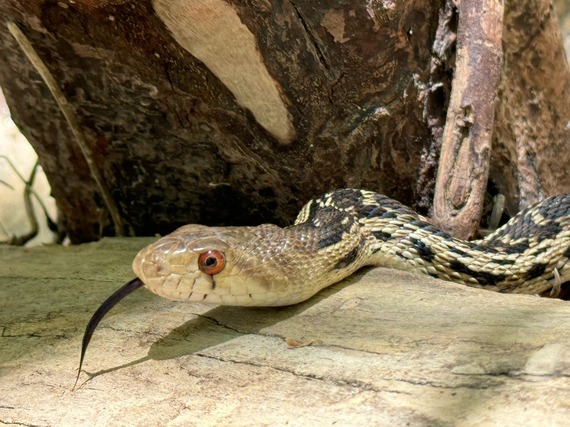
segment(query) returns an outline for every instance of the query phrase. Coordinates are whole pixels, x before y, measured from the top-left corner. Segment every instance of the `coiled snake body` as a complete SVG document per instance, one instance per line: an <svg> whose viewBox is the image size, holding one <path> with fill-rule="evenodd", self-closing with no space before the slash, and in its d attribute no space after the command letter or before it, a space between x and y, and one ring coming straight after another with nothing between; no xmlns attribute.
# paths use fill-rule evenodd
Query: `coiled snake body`
<svg viewBox="0 0 570 427"><path fill-rule="evenodd" d="M243 306L277 306L293 304L306 300L320 290L348 276L361 267L369 265L391 267L425 274L442 279L501 292L540 294L550 290L552 295L558 292L561 284L570 279L570 195L551 197L523 211L494 233L481 240L468 242L454 238L431 225L429 221L398 202L380 194L364 190L344 189L326 194L305 204L292 227L282 228L267 224L254 227L209 227L197 225L184 226L140 251L133 263L133 270L138 277L121 288L105 301L90 321L84 336L81 362L94 329L107 311L126 295L144 284L149 290L168 299Z"/></svg>

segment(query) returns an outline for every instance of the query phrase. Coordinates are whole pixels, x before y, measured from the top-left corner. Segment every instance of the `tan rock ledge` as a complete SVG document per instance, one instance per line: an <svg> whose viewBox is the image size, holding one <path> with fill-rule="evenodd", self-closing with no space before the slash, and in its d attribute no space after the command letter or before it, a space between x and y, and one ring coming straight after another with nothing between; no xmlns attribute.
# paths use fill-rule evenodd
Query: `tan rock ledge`
<svg viewBox="0 0 570 427"><path fill-rule="evenodd" d="M72 247L44 247L27 249L0 246L0 425L61 426L114 426L315 425L465 425L564 425L570 418L570 304L564 301L489 292L386 269L367 270L297 306L274 309L251 309L168 302L142 290L126 298L103 320L90 345L77 390L73 390L83 329L93 312L106 297L131 277L130 264L135 252L150 239L106 239L98 243Z"/></svg>

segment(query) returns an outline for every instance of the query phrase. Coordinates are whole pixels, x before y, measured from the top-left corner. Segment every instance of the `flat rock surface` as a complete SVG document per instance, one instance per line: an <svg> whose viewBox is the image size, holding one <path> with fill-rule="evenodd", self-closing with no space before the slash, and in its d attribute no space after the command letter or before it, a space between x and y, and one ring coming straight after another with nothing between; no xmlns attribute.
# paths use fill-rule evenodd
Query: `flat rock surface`
<svg viewBox="0 0 570 427"><path fill-rule="evenodd" d="M292 307L251 309L171 302L141 290L126 298L103 319L91 342L77 388L73 392L82 334L91 315L104 299L133 276L129 266L136 251L153 239L109 239L76 247L0 248L0 425L53 426L102 426L327 425L568 425L570 418L570 304L564 301L517 295L505 295L451 284L426 277L381 268L366 270L324 291L307 302Z"/></svg>

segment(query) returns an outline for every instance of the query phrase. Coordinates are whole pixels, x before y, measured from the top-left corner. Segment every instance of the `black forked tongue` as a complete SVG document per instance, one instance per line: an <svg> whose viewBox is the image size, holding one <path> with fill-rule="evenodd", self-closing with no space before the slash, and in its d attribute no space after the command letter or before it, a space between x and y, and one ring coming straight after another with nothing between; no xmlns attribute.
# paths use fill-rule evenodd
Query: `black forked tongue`
<svg viewBox="0 0 570 427"><path fill-rule="evenodd" d="M91 318L87 326L83 336L80 360L76 381L73 388L76 386L79 378L86 351L93 334L97 326L104 317L118 302L131 293L144 285L142 281L138 278L135 278L124 285L107 298L96 311Z"/></svg>

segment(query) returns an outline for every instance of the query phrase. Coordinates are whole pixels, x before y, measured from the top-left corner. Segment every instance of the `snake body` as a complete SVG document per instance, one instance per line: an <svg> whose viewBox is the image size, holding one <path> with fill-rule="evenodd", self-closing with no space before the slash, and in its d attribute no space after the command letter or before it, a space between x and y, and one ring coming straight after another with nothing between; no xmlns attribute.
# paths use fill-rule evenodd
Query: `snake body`
<svg viewBox="0 0 570 427"><path fill-rule="evenodd" d="M244 306L277 306L293 304L306 300L320 290L350 275L363 266L385 266L419 273L454 282L501 292L539 294L549 291L556 293L562 283L570 279L570 195L551 197L521 212L494 233L481 240L467 241L456 239L435 227L426 219L400 203L383 195L369 191L342 188L306 203L293 225L285 228L267 224L254 227L209 227L198 225L184 226L145 248L137 255L133 263L133 270L149 290L167 299Z"/></svg>
<svg viewBox="0 0 570 427"><path fill-rule="evenodd" d="M127 295L144 286L153 292L167 299L244 306L277 306L294 304L306 300L322 289L348 276L363 266L381 266L397 268L467 285L503 292L541 294L550 290L550 295L557 295L562 284L570 279L570 194L551 197L521 212L494 233L481 240L471 242L457 239L433 226L428 220L396 201L380 194L364 190L344 189L328 193L307 203L302 209L293 225L285 228L267 224L254 227L209 227L198 225L183 226L140 251L133 261L133 270L138 277L128 282L106 299L91 317L83 336L77 382L89 342L97 326L109 310Z"/></svg>

